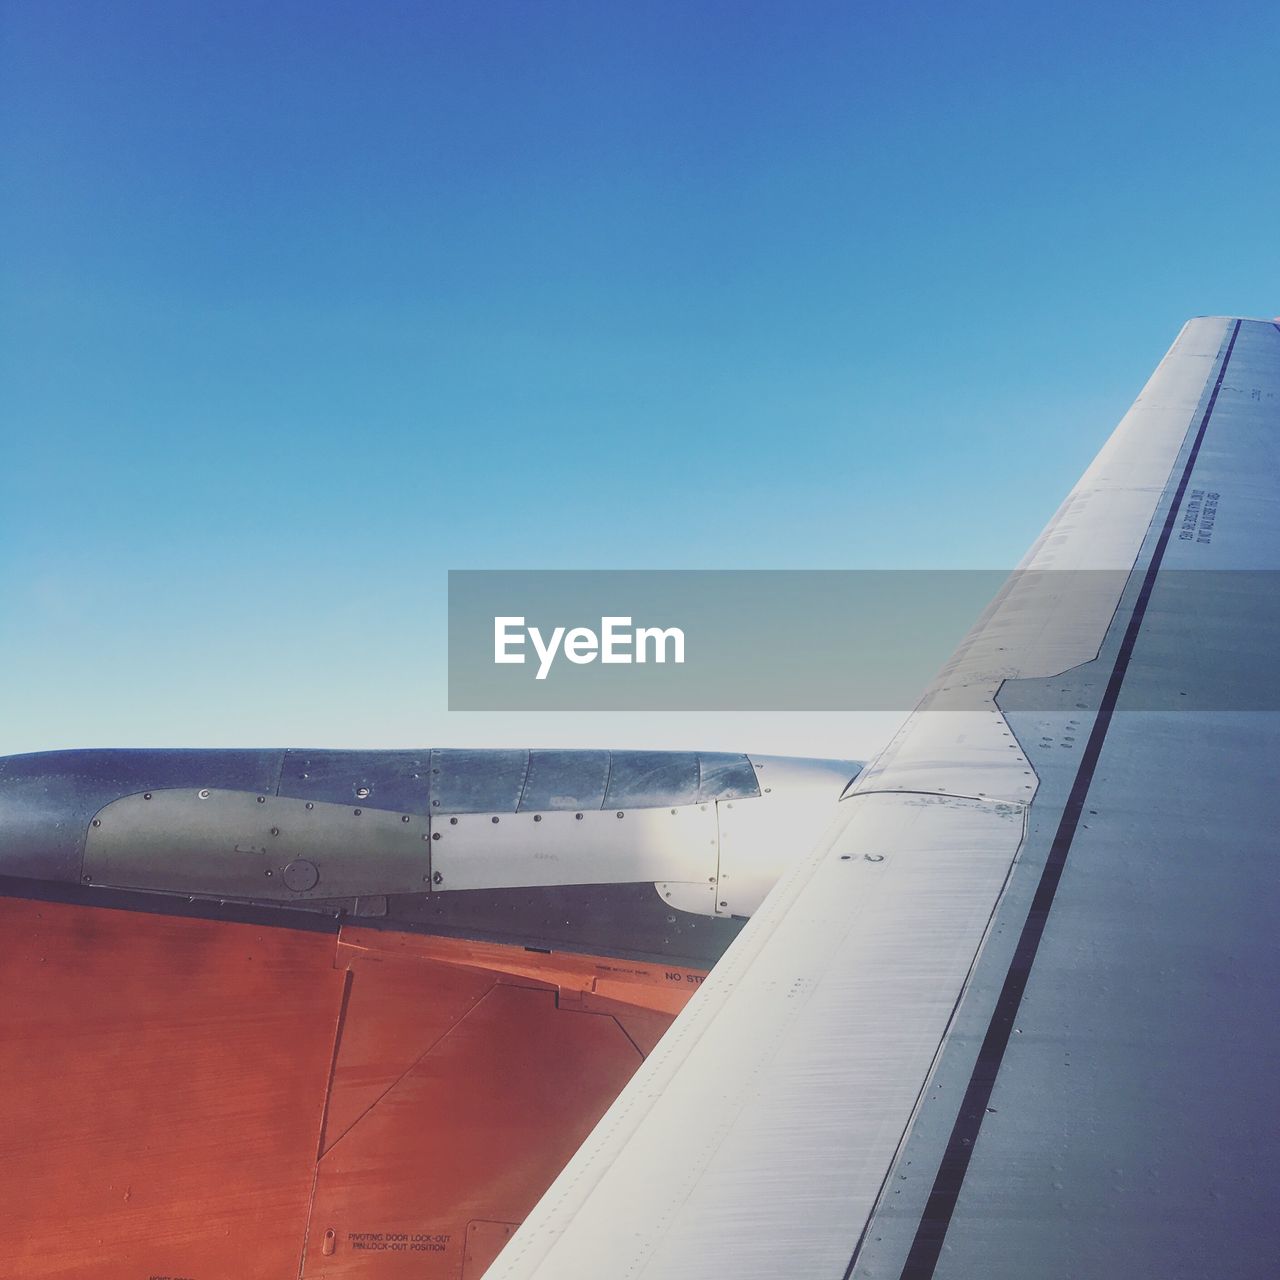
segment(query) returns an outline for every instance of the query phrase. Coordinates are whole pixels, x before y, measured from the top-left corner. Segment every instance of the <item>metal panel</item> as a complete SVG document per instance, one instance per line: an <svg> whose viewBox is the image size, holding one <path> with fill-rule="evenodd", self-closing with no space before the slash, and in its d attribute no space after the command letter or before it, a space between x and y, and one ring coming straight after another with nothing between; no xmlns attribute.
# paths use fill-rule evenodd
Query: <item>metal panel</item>
<svg viewBox="0 0 1280 1280"><path fill-rule="evenodd" d="M760 795L760 785L750 759L744 755L701 752L699 756L699 787L698 798L704 801L727 800Z"/></svg>
<svg viewBox="0 0 1280 1280"><path fill-rule="evenodd" d="M519 1223L514 1222L480 1221L474 1220L468 1223L466 1232L462 1275L461 1280L480 1280L494 1259L510 1239Z"/></svg>
<svg viewBox="0 0 1280 1280"><path fill-rule="evenodd" d="M395 1058L401 1067L318 1163L305 1267L288 1273L290 1280L457 1280L464 1274L478 1280L486 1258L475 1255L466 1222L477 1217L518 1220L636 1069L643 1057L618 1018L576 1011L571 996L596 980L582 964L566 967L561 993L535 975L512 982L484 966L483 953L471 958L470 973L491 984L445 1034L426 1035L416 1006L431 1008L433 987L455 983L444 964L425 962L436 974L415 985L398 948L383 962L356 966L343 1036L383 1032L419 1052ZM362 1020L359 996L366 983L389 989L398 976L408 999L389 990L392 1018L378 991L369 992ZM246 1274L258 1280L285 1278L248 1270L216 1273L205 1280ZM325 1256L322 1241L333 1229L337 1251Z"/></svg>
<svg viewBox="0 0 1280 1280"><path fill-rule="evenodd" d="M675 962L709 970L741 929L744 921L678 911L648 884L519 887L392 897L388 903L388 926L400 930L489 940L511 944L639 959L656 963ZM703 885L704 892L715 886Z"/></svg>
<svg viewBox="0 0 1280 1280"><path fill-rule="evenodd" d="M432 871L440 877L435 887L440 891L542 885L600 884L668 880L715 882L717 867L716 818L713 805L657 809L557 812L544 814L468 814L433 820Z"/></svg>
<svg viewBox="0 0 1280 1280"><path fill-rule="evenodd" d="M613 751L605 805L606 809L693 804L699 797L699 766L697 753L642 751Z"/></svg>
<svg viewBox="0 0 1280 1280"><path fill-rule="evenodd" d="M839 800L856 766L849 762L763 757L753 758L765 788L760 795L717 802L720 861L714 908L718 915L750 916L759 908L770 890L795 859L814 848L825 829L841 815Z"/></svg>
<svg viewBox="0 0 1280 1280"><path fill-rule="evenodd" d="M730 915L728 911L718 911L718 882L714 878L710 882L700 881L660 881L654 886L666 906L672 907L682 913L707 916Z"/></svg>
<svg viewBox="0 0 1280 1280"><path fill-rule="evenodd" d="M528 773L520 803L521 811L582 810L596 810L602 807L610 769L610 752L583 750L535 750L530 753Z"/></svg>
<svg viewBox="0 0 1280 1280"><path fill-rule="evenodd" d="M423 817L247 793L206 789L149 792L116 800L102 809L93 821L84 855L84 879L95 885L264 900L290 901L426 891L430 880L428 826Z"/></svg>
<svg viewBox="0 0 1280 1280"><path fill-rule="evenodd" d="M284 752L277 795L308 800L425 815L428 808L429 751L374 751L295 749Z"/></svg>
<svg viewBox="0 0 1280 1280"><path fill-rule="evenodd" d="M1273 1191L1280 1180L1280 1148L1274 1123L1280 959L1274 938L1280 895L1272 867L1280 819L1280 790L1274 785L1280 738L1275 714L1120 713L1112 723L1088 800L1016 1020L947 1228L937 1280L1103 1277L1270 1276L1278 1249ZM927 1097L919 1129L902 1151L893 1179L897 1200L877 1224L858 1276L901 1275L942 1160L948 1159L949 1137L1011 958L1008 949L991 949ZM1040 864L1055 833L1040 824L1027 844L1027 878L1000 917L1011 948L1016 942ZM1230 769L1205 768L1205 758L1232 762ZM926 1260L906 1274L930 1275Z"/></svg>
<svg viewBox="0 0 1280 1280"><path fill-rule="evenodd" d="M430 805L433 814L493 812L514 813L518 807L529 764L529 752L524 750L436 749L431 752Z"/></svg>
<svg viewBox="0 0 1280 1280"><path fill-rule="evenodd" d="M79 881L86 833L92 816L104 805L130 792L181 786L274 791L281 755L279 750L187 750L113 749L44 752L0 758L0 874L69 882Z"/></svg>

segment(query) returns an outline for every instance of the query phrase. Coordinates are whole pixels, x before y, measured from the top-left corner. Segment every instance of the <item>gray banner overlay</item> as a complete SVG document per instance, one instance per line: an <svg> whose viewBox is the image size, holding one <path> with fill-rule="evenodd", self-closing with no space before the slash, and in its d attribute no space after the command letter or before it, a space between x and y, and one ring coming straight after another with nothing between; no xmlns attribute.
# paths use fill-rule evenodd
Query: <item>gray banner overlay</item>
<svg viewBox="0 0 1280 1280"><path fill-rule="evenodd" d="M913 706L1010 579L1009 570L467 571L449 573L449 706L451 710L867 710L904 710ZM1153 681L1125 700L1127 710L1280 710L1280 577L1273 571L1186 570L1161 573L1150 608L1178 615L1204 677L1174 691ZM1022 575L1045 600L1097 590L1113 600L1127 573L1036 570ZM1239 651L1240 635L1247 636L1252 659ZM966 710L963 700L947 699L947 706Z"/></svg>

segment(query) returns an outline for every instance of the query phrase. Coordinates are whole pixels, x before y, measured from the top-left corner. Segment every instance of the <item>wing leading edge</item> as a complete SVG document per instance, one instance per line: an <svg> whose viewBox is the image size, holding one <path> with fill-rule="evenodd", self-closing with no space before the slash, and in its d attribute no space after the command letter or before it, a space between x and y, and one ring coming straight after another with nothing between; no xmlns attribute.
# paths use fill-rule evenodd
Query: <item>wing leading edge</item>
<svg viewBox="0 0 1280 1280"><path fill-rule="evenodd" d="M1264 322L1205 317L1188 323L1113 436L894 740L851 787L827 835L780 883L494 1265L492 1277L901 1277L1262 1274L1280 1240L1268 1203L1279 1152L1265 1064L1276 1062L1274 991L1280 971L1270 923L1278 900L1268 852L1280 812L1272 771L1280 752L1274 660L1280 621L1272 577L1280 565L1274 491L1280 472L1280 331Z"/></svg>

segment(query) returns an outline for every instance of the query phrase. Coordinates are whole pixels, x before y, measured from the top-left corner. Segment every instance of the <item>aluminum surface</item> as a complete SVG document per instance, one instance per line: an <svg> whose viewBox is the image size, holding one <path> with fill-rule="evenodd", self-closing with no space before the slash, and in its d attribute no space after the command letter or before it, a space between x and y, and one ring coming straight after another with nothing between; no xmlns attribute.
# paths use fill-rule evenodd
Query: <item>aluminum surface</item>
<svg viewBox="0 0 1280 1280"><path fill-rule="evenodd" d="M717 915L750 917L759 909L785 865L785 850L810 850L837 816L840 796L850 779L848 762L791 759L776 757L752 756L752 762L761 781L761 796L742 799L722 799L716 804L719 845L718 875L714 889L715 911Z"/></svg>
<svg viewBox="0 0 1280 1280"><path fill-rule="evenodd" d="M718 850L714 805L687 805L669 808L502 815L466 814L433 821L432 870L441 877L436 886L440 891L544 885L631 883L642 881L677 880L713 884L717 874Z"/></svg>
<svg viewBox="0 0 1280 1280"><path fill-rule="evenodd" d="M153 791L125 797L106 805L95 817L86 842L83 879L88 883L111 887L283 901L427 891L431 874L427 820L419 816L241 792L202 788Z"/></svg>

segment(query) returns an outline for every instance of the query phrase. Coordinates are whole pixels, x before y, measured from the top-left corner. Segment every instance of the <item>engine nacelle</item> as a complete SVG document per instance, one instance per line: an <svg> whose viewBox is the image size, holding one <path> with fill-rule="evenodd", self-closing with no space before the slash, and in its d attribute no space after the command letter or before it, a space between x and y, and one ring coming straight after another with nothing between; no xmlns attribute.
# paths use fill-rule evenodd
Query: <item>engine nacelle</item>
<svg viewBox="0 0 1280 1280"><path fill-rule="evenodd" d="M808 852L832 818L840 796L860 766L851 762L688 752L437 749L423 752L249 751L58 751L0 760L0 874L88 886L272 905L327 907L376 916L387 897L566 886L653 884L670 907L711 917L748 917L792 859Z"/></svg>

